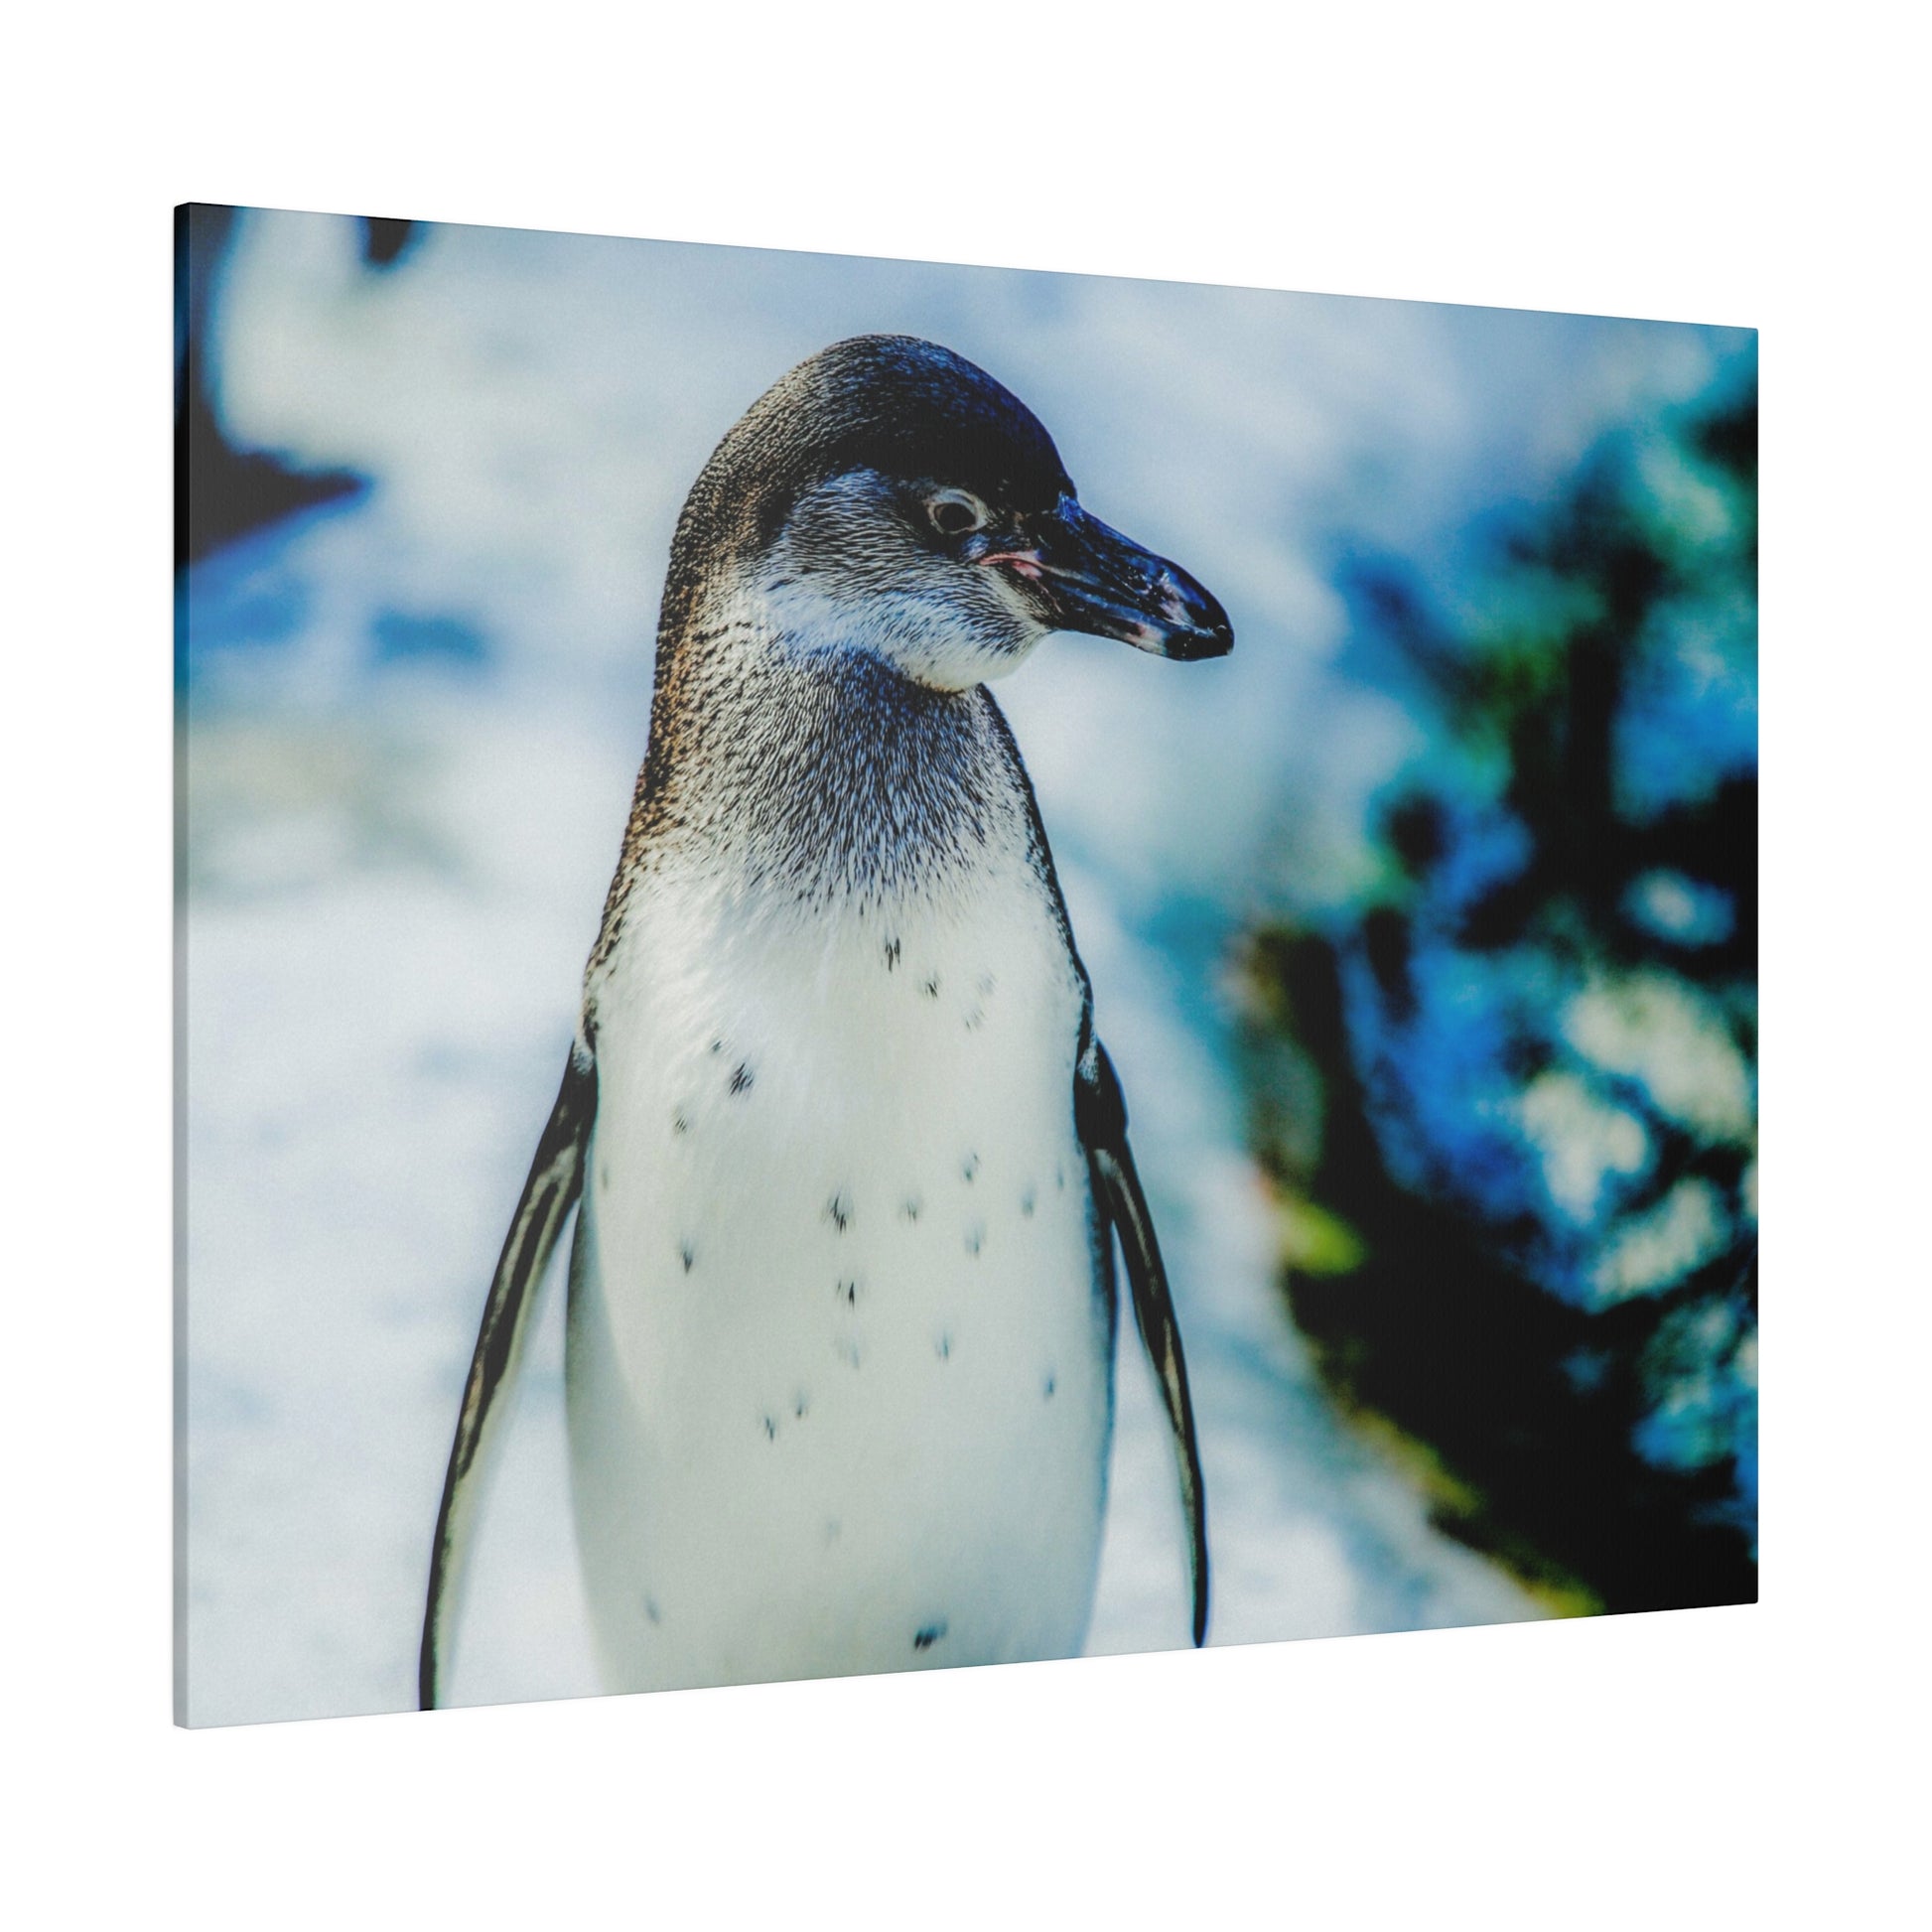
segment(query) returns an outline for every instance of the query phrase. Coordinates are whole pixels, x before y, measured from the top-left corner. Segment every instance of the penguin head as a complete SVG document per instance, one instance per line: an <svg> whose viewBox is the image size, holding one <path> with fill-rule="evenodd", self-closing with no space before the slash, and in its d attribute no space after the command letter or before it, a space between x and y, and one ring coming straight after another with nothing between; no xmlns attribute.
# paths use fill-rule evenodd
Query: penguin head
<svg viewBox="0 0 1932 1932"><path fill-rule="evenodd" d="M1082 507L1050 437L1029 408L990 375L946 348L908 337L871 336L838 343L801 363L762 396L721 443L687 501L673 549L666 618L682 619L716 572L762 603L791 650L868 655L928 688L961 690L1008 672L1048 632L1069 629L1121 640L1163 656L1189 659L1225 654L1233 633L1219 603L1186 573L1106 526Z"/></svg>

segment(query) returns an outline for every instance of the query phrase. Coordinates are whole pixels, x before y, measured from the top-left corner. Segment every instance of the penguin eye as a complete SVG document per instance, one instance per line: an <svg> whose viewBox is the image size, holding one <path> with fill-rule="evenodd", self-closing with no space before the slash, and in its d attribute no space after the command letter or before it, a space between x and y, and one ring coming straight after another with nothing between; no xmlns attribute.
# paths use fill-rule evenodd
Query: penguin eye
<svg viewBox="0 0 1932 1932"><path fill-rule="evenodd" d="M989 513L985 505L976 497L962 490L945 489L927 499L926 510L933 527L944 535L959 536L982 528L988 520Z"/></svg>

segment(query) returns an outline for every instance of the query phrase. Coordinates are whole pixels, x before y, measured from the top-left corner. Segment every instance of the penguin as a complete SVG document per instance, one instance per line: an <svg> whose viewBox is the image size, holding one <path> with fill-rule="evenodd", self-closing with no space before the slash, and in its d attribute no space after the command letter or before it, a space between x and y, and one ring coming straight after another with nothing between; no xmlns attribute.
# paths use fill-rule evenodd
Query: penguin
<svg viewBox="0 0 1932 1932"><path fill-rule="evenodd" d="M663 595L646 751L561 1084L491 1281L457 1425L434 1538L418 1677L424 1709L447 1694L468 1547L550 1253L576 1209L568 1276L566 1403L576 1540L603 1686L625 1691L1070 1656L1085 1642L1099 1566L1114 1405L1117 1244L1172 1429L1189 1543L1193 1643L1205 1641L1209 1587L1205 1498L1181 1339L1127 1122L1026 766L989 687L1055 631L1085 632L1176 660L1210 659L1232 648L1230 620L1201 584L1089 514L1040 421L999 381L951 350L910 337L868 336L832 345L785 374L722 439L682 507Z"/></svg>

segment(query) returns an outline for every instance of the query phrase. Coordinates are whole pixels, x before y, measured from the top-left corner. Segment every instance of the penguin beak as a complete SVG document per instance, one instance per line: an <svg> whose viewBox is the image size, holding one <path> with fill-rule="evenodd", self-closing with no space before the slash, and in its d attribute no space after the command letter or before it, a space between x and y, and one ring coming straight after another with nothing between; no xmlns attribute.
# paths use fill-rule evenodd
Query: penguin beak
<svg viewBox="0 0 1932 1932"><path fill-rule="evenodd" d="M1191 660L1222 656L1233 647L1232 627L1220 603L1183 569L1148 551L1094 517L1070 496L1009 538L996 538L977 562L1009 571L1024 584L1027 597L1050 627L1114 638L1169 659Z"/></svg>

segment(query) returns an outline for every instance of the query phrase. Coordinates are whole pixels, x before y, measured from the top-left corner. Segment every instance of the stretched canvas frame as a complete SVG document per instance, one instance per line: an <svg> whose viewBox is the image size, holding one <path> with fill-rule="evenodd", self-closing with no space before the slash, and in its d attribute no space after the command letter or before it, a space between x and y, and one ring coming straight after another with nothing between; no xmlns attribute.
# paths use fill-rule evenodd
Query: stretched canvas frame
<svg viewBox="0 0 1932 1932"><path fill-rule="evenodd" d="M531 1152L571 1144L582 1085L543 1133L560 1066L582 1064L581 987L650 731L652 636L679 508L719 442L767 387L832 343L888 334L951 350L1038 415L1087 510L1132 533L1147 569L1113 560L1114 631L1169 622L1171 665L1056 628L998 684L1050 847L1098 1028L1065 1037L1067 1122L1107 1217L1134 1235L1110 1050L1187 1349L1207 1547L1190 1561L1188 1430L1173 1459L1174 1351L1126 1255L1095 1602L1074 1648L1139 1649L1191 1641L1208 1573L1215 1642L1748 1599L1755 1592L1755 339L1751 332L191 207L179 215L180 1138L177 1714L199 1725L397 1708L416 1702L424 1598L471 1345ZM604 1686L571 1521L561 1304L554 1288L479 1531L455 1701L572 1694ZM1033 1421L989 1408L933 1466L923 1542L904 1494L834 1633L665 1683L843 1667L856 1610L889 1595L895 1550L956 1591L865 1669L1040 1653L1015 1636L1026 1567L972 1543L980 1494L961 1446L1012 1447ZM822 1358L737 1417L753 1446L802 1442L868 1344L856 1299L891 1289L829 1268ZM1044 1173L1001 1171L1030 1116L1000 1093L1001 1145L961 1147L949 1237L1000 1237L977 1203L997 1181L1020 1203ZM775 1627L824 1605L789 1546L702 1614ZM989 504L954 476L905 473L919 515L1044 514L1056 492ZM1029 960L1000 927L955 1019L976 1038ZM927 1402L910 1394L847 1440L921 1454ZM1012 566L1002 594L1026 606L1070 554L1066 513L1054 537ZM969 1337L929 1308L921 1375L965 1379ZM879 1202L832 1189L808 1238L837 1244ZM975 1096L907 1064L895 1087L940 1118ZM1038 1404L1064 1399L1059 1361L1027 1362ZM724 1093L757 1093L757 1066L733 1056ZM701 1534L733 1487L695 1487ZM831 535L811 559L836 576L850 553Z"/></svg>

